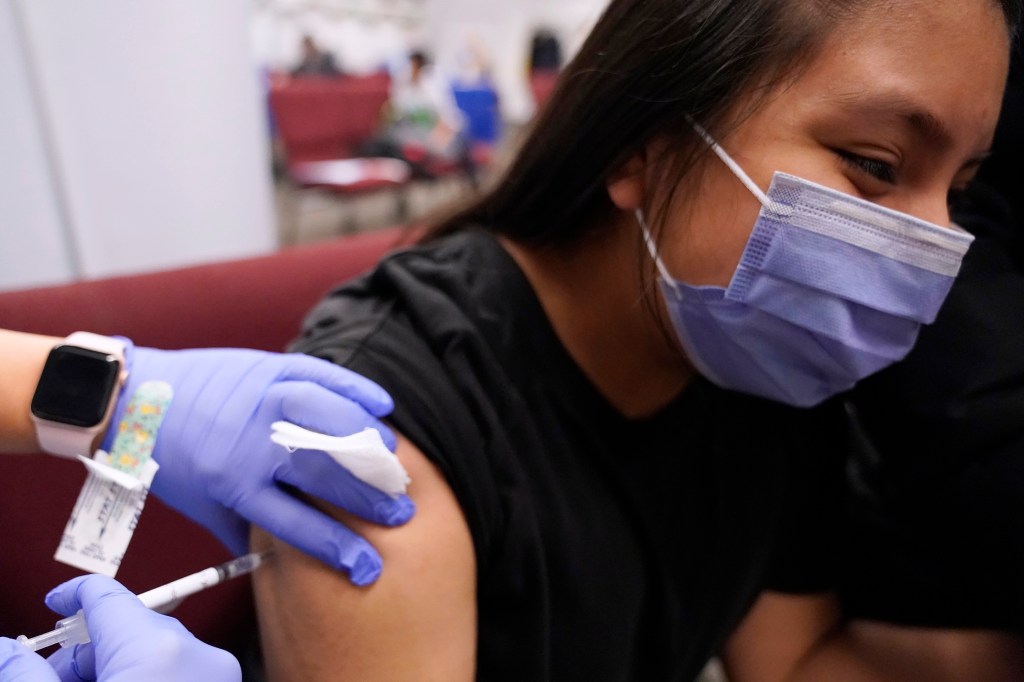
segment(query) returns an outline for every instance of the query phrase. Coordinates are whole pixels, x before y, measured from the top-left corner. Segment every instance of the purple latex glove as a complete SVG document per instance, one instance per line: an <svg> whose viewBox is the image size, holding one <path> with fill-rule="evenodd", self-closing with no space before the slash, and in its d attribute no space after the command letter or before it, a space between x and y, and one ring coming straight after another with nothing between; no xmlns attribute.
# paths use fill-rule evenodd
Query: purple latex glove
<svg viewBox="0 0 1024 682"><path fill-rule="evenodd" d="M0 682L59 682L60 679L54 669L41 657L16 641L6 638L0 638Z"/></svg>
<svg viewBox="0 0 1024 682"><path fill-rule="evenodd" d="M99 681L104 682L186 681L199 680L206 682L240 682L242 678L238 661L229 653L206 644L196 638L176 619L156 613L145 607L137 597L113 579L97 574L73 579L57 587L46 596L46 604L56 612L66 617L83 610L91 642L61 649L49 658L50 667L58 673L61 682Z"/></svg>
<svg viewBox="0 0 1024 682"><path fill-rule="evenodd" d="M117 424L137 386L148 380L164 380L173 387L174 396L159 433L153 456L160 466L151 489L163 501L209 529L237 556L247 552L249 522L336 568L347 571L353 583L363 586L377 579L383 562L372 545L337 521L308 505L279 484L286 484L372 522L396 526L410 520L415 506L406 495L394 499L357 479L325 453L310 451L291 453L270 441L271 424L281 419L329 435L346 436L370 426L379 430L390 448L394 449L395 437L378 419L394 408L390 395L370 380L326 361L300 354L281 354L241 349L156 350L128 345L129 378L115 411L113 424ZM112 427L103 445L108 451L117 430Z"/></svg>

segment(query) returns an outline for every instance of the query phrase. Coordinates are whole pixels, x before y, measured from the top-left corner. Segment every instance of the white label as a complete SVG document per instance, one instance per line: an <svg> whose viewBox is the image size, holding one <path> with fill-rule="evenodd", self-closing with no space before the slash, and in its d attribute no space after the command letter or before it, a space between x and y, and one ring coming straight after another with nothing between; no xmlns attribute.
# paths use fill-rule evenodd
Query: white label
<svg viewBox="0 0 1024 682"><path fill-rule="evenodd" d="M126 488L117 478L104 475L101 468L92 467L67 524L60 544L54 557L58 561L90 572L114 577L118 569L136 528L148 494L148 489L159 467L155 461L150 460L144 465L140 479L142 487ZM96 460L103 466L106 454L99 450Z"/></svg>

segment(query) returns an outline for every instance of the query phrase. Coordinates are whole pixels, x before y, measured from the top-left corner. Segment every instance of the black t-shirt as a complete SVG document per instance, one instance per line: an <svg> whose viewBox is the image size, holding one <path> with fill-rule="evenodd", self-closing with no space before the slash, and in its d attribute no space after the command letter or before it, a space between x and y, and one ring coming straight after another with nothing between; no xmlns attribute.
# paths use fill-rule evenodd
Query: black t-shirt
<svg viewBox="0 0 1024 682"><path fill-rule="evenodd" d="M1009 629L1024 633L1024 271L1014 258L1024 258L1018 226L998 209L984 184L971 188L973 203L956 217L978 237L965 258L964 267L934 325L924 328L915 348L905 361L863 382L851 395L868 443L853 462L855 496L847 532L850 539L842 577L844 600L851 615L923 626Z"/></svg>
<svg viewBox="0 0 1024 682"><path fill-rule="evenodd" d="M602 398L561 345L526 278L492 235L473 229L387 258L374 272L329 294L306 319L303 336L292 348L340 363L377 381L395 397L393 424L441 469L465 513L474 545L478 575L478 678L484 680L690 680L719 648L763 588L813 592L831 587L831 552L841 480L835 439L842 424L833 405L807 412L721 390L700 379L651 420L626 420Z"/></svg>

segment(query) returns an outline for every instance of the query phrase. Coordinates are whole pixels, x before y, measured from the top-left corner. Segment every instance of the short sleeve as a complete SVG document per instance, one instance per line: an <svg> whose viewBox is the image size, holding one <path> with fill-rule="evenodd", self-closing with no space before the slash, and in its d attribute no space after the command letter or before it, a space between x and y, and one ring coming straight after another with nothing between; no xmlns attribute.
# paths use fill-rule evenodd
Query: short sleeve
<svg viewBox="0 0 1024 682"><path fill-rule="evenodd" d="M331 293L313 309L304 322L302 337L291 346L292 351L306 353L342 365L378 383L394 397L395 409L388 419L393 427L417 446L441 471L463 508L478 552L485 552L501 527L501 509L487 446L486 425L498 421L492 399L476 378L474 355L481 354L472 335L461 331L457 313L421 301L415 314L400 300L378 295L362 296L365 283L355 283ZM423 334L418 317L427 316L432 325L447 326L447 335Z"/></svg>

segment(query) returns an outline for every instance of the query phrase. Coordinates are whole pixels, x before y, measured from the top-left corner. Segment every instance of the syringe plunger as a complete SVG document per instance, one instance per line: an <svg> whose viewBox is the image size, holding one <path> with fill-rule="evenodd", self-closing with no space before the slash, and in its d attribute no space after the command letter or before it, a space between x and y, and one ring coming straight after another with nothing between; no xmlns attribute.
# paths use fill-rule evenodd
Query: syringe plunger
<svg viewBox="0 0 1024 682"><path fill-rule="evenodd" d="M54 630L30 639L23 635L18 637L17 641L33 651L38 651L59 644L63 647L89 642L90 638L86 625L83 613L80 609L75 615L67 617L58 621Z"/></svg>

